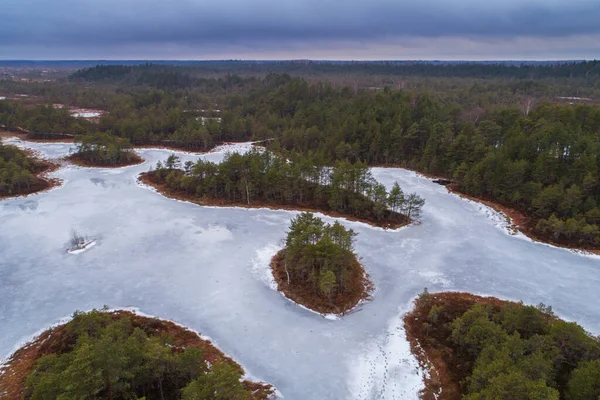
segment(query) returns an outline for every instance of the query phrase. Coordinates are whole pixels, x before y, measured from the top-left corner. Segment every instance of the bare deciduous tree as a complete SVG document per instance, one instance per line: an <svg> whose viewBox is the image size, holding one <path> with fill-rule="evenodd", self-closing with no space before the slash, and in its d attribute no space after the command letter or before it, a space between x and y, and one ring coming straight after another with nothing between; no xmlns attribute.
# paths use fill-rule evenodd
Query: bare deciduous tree
<svg viewBox="0 0 600 400"><path fill-rule="evenodd" d="M536 102L535 98L534 98L530 96L525 98L523 102L521 107L522 111L525 116L529 116L528 115L534 106Z"/></svg>
<svg viewBox="0 0 600 400"><path fill-rule="evenodd" d="M71 231L70 243L72 248L80 248L84 245L85 241L85 237L78 233L76 229L72 228Z"/></svg>

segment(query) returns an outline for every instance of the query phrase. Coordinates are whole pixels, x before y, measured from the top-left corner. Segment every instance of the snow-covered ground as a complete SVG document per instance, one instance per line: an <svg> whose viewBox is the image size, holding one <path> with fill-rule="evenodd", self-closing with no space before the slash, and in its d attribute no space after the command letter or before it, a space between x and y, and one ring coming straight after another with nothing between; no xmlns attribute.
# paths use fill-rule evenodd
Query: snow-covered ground
<svg viewBox="0 0 600 400"><path fill-rule="evenodd" d="M62 187L38 195L0 201L0 357L8 356L19 343L74 311L103 307L136 307L144 313L175 321L214 339L221 349L242 364L252 376L274 384L286 399L416 399L422 376L404 338L402 316L415 296L426 287L431 291L458 290L551 305L562 318L577 321L597 335L600 331L599 291L600 283L600 262L596 259L507 235L497 220L475 205L446 192L446 188L406 170L373 168L373 175L389 188L396 179L405 191L415 191L427 200L421 224L394 231L386 231L356 222L341 221L359 233L355 249L376 287L374 299L362 305L360 310L334 322L299 307L274 291L263 264L280 245L294 211L203 207L169 199L137 185L136 176L173 152L166 150L137 150L147 162L139 165L117 169L62 168L53 174L65 181ZM74 257L64 251L73 225L99 240L94 249ZM19 145L32 148L51 158L66 155L72 145L25 143ZM207 154L180 153L183 162L203 157L219 163L227 149L245 151L251 147L246 143Z"/></svg>
<svg viewBox="0 0 600 400"><path fill-rule="evenodd" d="M96 118L102 116L102 113L100 112L75 112L71 114L75 117L82 118Z"/></svg>
<svg viewBox="0 0 600 400"><path fill-rule="evenodd" d="M576 100L581 100L590 101L593 99L589 98L576 97L570 96L558 96L559 99Z"/></svg>

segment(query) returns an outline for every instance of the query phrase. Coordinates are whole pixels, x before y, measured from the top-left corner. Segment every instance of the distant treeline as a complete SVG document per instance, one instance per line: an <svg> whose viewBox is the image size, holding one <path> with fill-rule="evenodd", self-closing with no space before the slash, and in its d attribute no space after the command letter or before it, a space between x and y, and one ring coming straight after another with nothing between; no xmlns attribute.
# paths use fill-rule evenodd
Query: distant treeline
<svg viewBox="0 0 600 400"><path fill-rule="evenodd" d="M559 63L518 63L439 62L381 61L375 62L336 62L300 60L300 61L256 62L248 61L216 61L189 63L175 66L162 64L122 65L101 65L83 69L71 75L72 80L99 81L123 81L133 84L148 84L158 88L180 88L200 84L201 80L193 78L207 74L233 74L262 76L273 73L299 75L303 76L349 74L367 75L411 76L441 78L498 78L525 79L595 77L600 76L600 61L590 61Z"/></svg>

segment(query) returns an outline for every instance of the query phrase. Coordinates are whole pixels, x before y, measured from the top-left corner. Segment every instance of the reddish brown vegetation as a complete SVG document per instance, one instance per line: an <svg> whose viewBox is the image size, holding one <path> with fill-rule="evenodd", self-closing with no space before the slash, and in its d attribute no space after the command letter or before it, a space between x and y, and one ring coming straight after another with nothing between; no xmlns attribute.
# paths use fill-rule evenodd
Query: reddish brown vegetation
<svg viewBox="0 0 600 400"><path fill-rule="evenodd" d="M365 223L372 226L387 229L396 229L406 225L411 222L407 218L401 223L392 223L388 221L375 221L356 217L330 210L325 211L317 208L313 208L305 206L285 205L274 202L262 201L254 201L249 205L248 203L231 201L209 197L205 197L199 198L192 194L188 194L182 191L175 191L169 188L166 183L159 182L155 177L155 171L140 173L139 180L144 183L155 188L161 194L167 197L191 202L203 206L230 207L255 208L266 208L274 210L304 211L321 213L332 217Z"/></svg>
<svg viewBox="0 0 600 400"><path fill-rule="evenodd" d="M495 201L483 196L473 196L460 191L456 184L451 184L446 186L449 192L457 194L461 197L482 203L506 216L512 235L518 231L535 241L546 243L556 246L577 250L582 250L597 254L600 254L600 250L589 246L583 246L578 243L564 239L560 241L555 241L551 234L545 235L540 234L535 227L540 220L532 216L529 216L523 211L502 203Z"/></svg>
<svg viewBox="0 0 600 400"><path fill-rule="evenodd" d="M373 286L362 266L354 256L348 267L349 275L347 291L339 292L335 298L331 299L322 296L315 292L313 285L307 283L288 284L285 268L285 248L273 257L270 265L276 282L278 286L278 290L291 300L310 309L323 314L332 313L340 315L344 315L358 304L362 300L370 300Z"/></svg>
<svg viewBox="0 0 600 400"><path fill-rule="evenodd" d="M37 360L44 355L65 352L74 342L74 338L69 335L66 325L61 325L44 332L32 341L15 352L0 373L0 398L11 399L23 399L23 391L26 379L34 367ZM125 316L130 317L133 327L138 327L145 331L148 336L158 336L165 333L173 338L173 345L180 350L187 347L203 349L204 358L212 364L219 362L225 362L233 365L243 374L243 369L234 361L225 355L210 342L201 338L198 334L178 325L173 322L140 316L126 311L110 312L111 317L116 320ZM252 399L259 400L267 399L273 390L271 385L258 382L243 381L246 388L253 393Z"/></svg>
<svg viewBox="0 0 600 400"><path fill-rule="evenodd" d="M404 317L406 334L411 346L412 351L423 368L429 371L429 377L425 377L425 387L422 392L422 399L427 400L457 400L462 398L462 390L459 383L469 375L471 363L452 350L453 346L450 337L449 324L455 319L461 316L475 304L489 305L497 311L508 302L492 297L482 297L466 293L437 293L427 295L427 301L416 301L414 309ZM434 306L443 306L443 312L439 316L439 320L434 324L427 323L430 310Z"/></svg>

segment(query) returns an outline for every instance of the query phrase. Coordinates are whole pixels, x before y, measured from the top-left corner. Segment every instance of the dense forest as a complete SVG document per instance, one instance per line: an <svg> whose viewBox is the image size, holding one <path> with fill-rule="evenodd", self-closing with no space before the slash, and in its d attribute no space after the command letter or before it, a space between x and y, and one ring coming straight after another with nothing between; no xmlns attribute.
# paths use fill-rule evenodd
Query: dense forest
<svg viewBox="0 0 600 400"><path fill-rule="evenodd" d="M176 88L192 86L199 83L200 79L194 77L223 73L257 76L262 76L272 73L279 74L329 76L341 74L432 77L487 78L539 79L546 78L600 78L600 61L567 62L561 63L511 63L444 62L384 61L374 62L338 61L295 61L263 62L239 61L215 61L183 63L177 66L160 64L124 65L101 65L80 70L70 76L71 80L96 81L109 81L132 84L147 84L159 88Z"/></svg>
<svg viewBox="0 0 600 400"><path fill-rule="evenodd" d="M130 165L139 163L143 160L133 151L133 148L127 139L120 138L104 133L94 133L75 137L76 149L75 153L70 156L70 160L75 160L87 166L104 166L113 167Z"/></svg>
<svg viewBox="0 0 600 400"><path fill-rule="evenodd" d="M217 164L200 159L195 163L186 162L182 170L180 159L172 154L164 163L159 162L155 170L145 174L143 179L159 185L165 185L169 191L199 198L222 200L224 204L259 205L287 205L334 213L367 221L383 226L400 226L419 216L425 200L415 194L404 194L397 183L389 194L384 186L376 181L365 164L358 162L339 161L331 168L321 164L317 160L298 156L288 161L269 152L254 148L245 154L228 154L222 162Z"/></svg>
<svg viewBox="0 0 600 400"><path fill-rule="evenodd" d="M409 338L423 348L427 357L433 363L438 384L430 380L427 391L442 391L444 399L489 400L495 399L596 400L600 397L600 340L586 333L584 329L575 323L562 321L553 314L551 308L541 304L536 307L489 298L483 298L462 293L450 293L430 294L425 290L415 302L415 310L407 315L405 319Z"/></svg>
<svg viewBox="0 0 600 400"><path fill-rule="evenodd" d="M362 89L374 91L382 90L386 87L422 93L426 91L445 102L457 102L462 106L470 106L473 100L483 100L491 104L512 105L531 97L539 101L543 100L568 102L571 96L596 99L600 96L600 75L598 71L599 62L534 63L364 62L217 62L196 63L107 65L84 69L73 74L55 81L28 79L0 79L0 97L12 94L21 101L34 98L43 103L59 103L82 107L100 108L105 109L116 100L124 96L153 89L173 93L188 100L204 109L238 92L259 91L265 86L263 80L270 76L290 76L302 78L312 83L327 82L339 88L348 86L354 91Z"/></svg>
<svg viewBox="0 0 600 400"><path fill-rule="evenodd" d="M163 330L169 327L160 321L137 317L128 313L113 314L97 311L75 313L72 321L46 339L43 347L50 347L52 351L37 360L25 383L24 398L34 400L61 399L96 399L119 400L134 399L159 400L172 399L195 400L215 400L219 399L246 400L258 398L241 382L242 374L241 368L212 347L203 342L193 333L177 328L178 340ZM188 337L187 342L182 344L182 337Z"/></svg>
<svg viewBox="0 0 600 400"><path fill-rule="evenodd" d="M501 202L523 210L533 218L532 229L541 235L551 236L557 242L593 246L600 244L600 207L599 155L600 149L600 107L543 104L533 108L505 108L483 113L466 120L458 108L450 108L434 101L426 95L411 98L400 91L389 91L381 93L364 93L357 98L345 100L341 94L334 102L316 96L304 105L295 104L293 120L273 146L295 151L320 153L327 160L345 159L362 160L371 165L399 165L454 179L461 191Z"/></svg>
<svg viewBox="0 0 600 400"><path fill-rule="evenodd" d="M0 101L0 127L15 132L27 133L30 138L35 139L57 139L85 133L90 124L83 119L73 117L67 108L56 108L49 104L27 106L16 102Z"/></svg>
<svg viewBox="0 0 600 400"><path fill-rule="evenodd" d="M269 149L290 159L297 153L331 167L336 161L406 167L454 180L456 190L518 209L529 217L524 228L535 237L558 244L589 248L600 247L600 136L600 108L594 99L578 97L599 89L598 61L577 63L502 65L479 63L309 63L309 70L356 68L366 77L365 69L396 71L398 81L371 87L341 80L332 72L322 78L305 80L285 74L251 75L224 74L208 78L200 65L180 65L100 66L76 72L62 86L31 84L41 98L64 97L102 103L107 111L98 124L92 124L47 106L30 106L16 102L0 102L0 123L13 130L21 128L36 134L102 132L128 139L134 145L162 145L187 149L206 150L222 142L271 139ZM276 64L247 63L243 67L259 69L302 68L302 64L286 63ZM428 77L415 82L411 70ZM24 88L22 83L7 82L9 86ZM409 88L403 90L405 78Z"/></svg>
<svg viewBox="0 0 600 400"><path fill-rule="evenodd" d="M292 219L286 239L286 247L273 258L272 267L280 291L293 300L319 312L341 314L351 309L362 299L367 298L370 286L365 273L354 252L354 241L357 233L336 222L332 225L326 224L319 218L310 213L305 212Z"/></svg>
<svg viewBox="0 0 600 400"><path fill-rule="evenodd" d="M49 186L49 183L35 176L49 168L48 164L29 157L26 153L14 146L0 144L0 197L26 194L45 189Z"/></svg>

